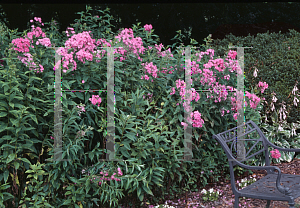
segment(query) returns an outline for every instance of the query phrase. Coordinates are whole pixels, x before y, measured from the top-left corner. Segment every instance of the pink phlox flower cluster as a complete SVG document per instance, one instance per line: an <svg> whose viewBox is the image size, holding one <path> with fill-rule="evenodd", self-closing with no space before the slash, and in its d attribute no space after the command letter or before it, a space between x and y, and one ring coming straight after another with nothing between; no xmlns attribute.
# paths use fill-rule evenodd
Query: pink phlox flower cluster
<svg viewBox="0 0 300 208"><path fill-rule="evenodd" d="M96 105L98 102L98 108L101 102L101 98L99 98L99 95L94 96L96 95L92 95L92 98L88 99L91 101L93 105Z"/></svg>
<svg viewBox="0 0 300 208"><path fill-rule="evenodd" d="M230 110L235 111L237 112L239 109L242 109L243 99L244 101L243 97L244 98L243 96L243 92L238 92L239 95L238 96L238 98L242 98L240 99L235 99L237 98L236 95L237 95L235 92L234 95L236 97L231 97L231 105L234 107Z"/></svg>
<svg viewBox="0 0 300 208"><path fill-rule="evenodd" d="M220 96L214 102L221 102L222 98L227 99L228 92L222 89L231 88L228 90L233 90L230 86L220 85L216 81L213 71L206 68L210 68L213 66L220 72L224 71L225 67L232 67L234 68L232 72L236 70L240 69L240 67L234 67L237 63L237 61L229 60L233 64L224 63L224 61L220 59L216 59L208 62L207 64L203 64L204 68L203 70L202 77L200 77L200 81L203 86L207 83L214 88L214 92ZM238 92L240 98L242 98L237 101L235 97L231 97L231 104L232 106L231 110L236 112L242 108L243 100L243 92ZM250 108L256 109L257 105L259 104L260 100L256 95L253 95L246 91L246 97L248 97L250 101ZM180 94L182 98L185 94L185 82L181 80L176 80L177 89L180 89ZM193 65L191 74L201 73L200 67L193 62L192 61L191 66ZM196 61L201 61L202 55L211 53L212 57L214 53L214 49L210 49L205 52L203 52L196 54L200 58ZM237 53L234 51L229 51L228 58L235 58ZM269 86L265 83L259 83L258 86L263 88L262 92ZM172 88L172 92L169 94L171 95L175 94L175 88ZM237 119L238 113L234 113L234 118ZM225 79L229 80L230 76L224 76ZM212 86L212 83L216 83L216 86ZM222 117L224 114L224 110L222 110ZM186 106L187 110L188 110L190 106ZM245 102L245 106L247 106L247 102ZM192 97L193 100L196 97ZM191 83L193 81L191 78ZM227 114L229 111L227 109ZM182 105L185 106L185 103ZM209 98L209 96L206 97ZM188 100L191 98L187 99Z"/></svg>
<svg viewBox="0 0 300 208"><path fill-rule="evenodd" d="M242 108L242 104L244 99L243 98L243 92L239 92L239 98L242 98L237 100L236 97L231 97L231 105L234 107L230 109L236 112L240 109ZM255 110L260 101L260 98L253 94L253 95L246 91L246 97L249 98L250 103L250 107ZM246 101L245 102L245 107L249 106L248 105ZM236 116L239 114L237 112L234 117L235 117L236 120L237 118ZM236 93L233 94L236 96ZM235 88L234 90L236 90Z"/></svg>
<svg viewBox="0 0 300 208"><path fill-rule="evenodd" d="M185 89L186 85L184 81L179 79L180 80L176 80L176 85L177 89L180 89L180 96L183 98L185 94Z"/></svg>
<svg viewBox="0 0 300 208"><path fill-rule="evenodd" d="M92 31L84 31L84 32L74 35L69 39L67 40L65 44L65 48L60 49L60 53L63 57L63 67L69 69L68 67L69 63L73 63L73 67L72 71L76 70L77 66L76 62L73 59L73 54L76 52L76 55L77 59L84 63L85 63L85 59L91 61L93 60L93 50L95 49L96 45L94 44L95 40L91 38L89 33ZM71 54L68 53L68 49L72 48L76 51L73 51L69 53ZM62 70L65 72L66 74L66 70ZM73 28L69 28L67 29L71 29Z"/></svg>
<svg viewBox="0 0 300 208"><path fill-rule="evenodd" d="M166 55L166 53L167 51L171 53L170 48L166 51L162 52L161 51L163 47L163 45L161 42L159 45L155 44L155 48L158 50L157 53L158 57L162 56L161 57L167 56ZM173 53L172 56L173 58Z"/></svg>
<svg viewBox="0 0 300 208"><path fill-rule="evenodd" d="M184 101L183 105L188 112L192 109L189 109L192 107L186 104L190 103L193 99L194 100L197 102L200 98L199 94L196 92L194 88L190 88L192 89L189 91L188 90L189 97L187 97L185 96L183 91L185 90L182 87L181 92L183 92L183 94L181 94L182 98L183 101L185 98L185 103Z"/></svg>
<svg viewBox="0 0 300 208"><path fill-rule="evenodd" d="M38 37L36 38L41 37L45 38L46 36L45 34L40 27L34 28L33 24L32 27L33 25L32 30L32 31L27 34L27 36L31 41L32 39L32 44L33 42L33 36Z"/></svg>
<svg viewBox="0 0 300 208"><path fill-rule="evenodd" d="M27 38L18 38L13 40L12 39L12 43L18 48L12 48L15 50L19 52L25 53L29 52L30 42Z"/></svg>
<svg viewBox="0 0 300 208"><path fill-rule="evenodd" d="M69 49L72 48L76 50L80 50L76 53L78 60L84 62L84 59L92 61L93 55L91 54L96 54L95 56L101 59L106 51L105 49L101 50L93 51L96 47L94 44L95 40L91 38L89 34L92 31L86 32L75 35L73 35L70 39L65 42L65 47ZM128 47L130 51L137 54L138 59L142 61L138 54L138 52L143 54L145 50L141 37L134 38L132 29L125 29L121 31L119 35L114 38L118 39L119 41L123 40L123 43ZM63 57L63 67L68 69L69 63L73 63L73 70L76 70L77 65L73 58L73 52L68 56L67 49L62 49L61 54ZM110 43L103 39L99 39L96 43L98 47L101 43L105 47L111 47L112 42L110 39ZM123 55L125 54L126 50L122 48L117 48L114 53L118 52ZM74 33L73 28L68 28L68 30L71 30L71 33ZM120 57L120 61L124 60L124 57ZM101 57L100 53L104 52ZM96 62L100 62L100 60L96 60ZM67 35L70 32L66 31ZM67 70L62 70L65 72Z"/></svg>
<svg viewBox="0 0 300 208"><path fill-rule="evenodd" d="M228 57L227 55L228 59L225 59L228 60L229 59L234 60L236 58L237 52L232 50L229 50Z"/></svg>
<svg viewBox="0 0 300 208"><path fill-rule="evenodd" d="M34 17L34 20L41 23L42 25L43 26L44 26L44 22L43 24L42 21L40 17ZM31 22L33 22L32 18L30 21Z"/></svg>
<svg viewBox="0 0 300 208"><path fill-rule="evenodd" d="M276 159L280 158L281 157L281 153L276 149L272 151L269 152L271 152L271 156Z"/></svg>
<svg viewBox="0 0 300 208"><path fill-rule="evenodd" d="M219 71L219 72L223 72L225 70L226 66L224 64L224 60L222 59L216 59L211 61L215 64L214 65L215 69Z"/></svg>
<svg viewBox="0 0 300 208"><path fill-rule="evenodd" d="M115 178L116 173L112 173L114 174L110 177L112 178L106 178L103 176L108 176L108 174L106 171L105 173L101 171L100 174L104 175L102 176L104 177L100 178L100 180L104 180L108 181L112 180L121 181L121 179L117 178ZM124 175L123 174L120 168L116 169L118 170L118 175L120 176ZM102 182L99 182L99 184L100 186Z"/></svg>
<svg viewBox="0 0 300 208"><path fill-rule="evenodd" d="M85 112L86 111L84 107L85 106L76 106L80 109L78 113L80 117L81 113L81 112Z"/></svg>
<svg viewBox="0 0 300 208"><path fill-rule="evenodd" d="M27 66L28 66L29 62L30 63L29 68L30 70L34 69L35 71L36 69L38 74L39 70L35 68L37 68L37 67L35 63L33 62L32 55L29 53L25 53L24 56L26 57L18 56L18 57L21 62ZM41 64L39 64L40 68L40 71L43 72L44 68Z"/></svg>
<svg viewBox="0 0 300 208"><path fill-rule="evenodd" d="M145 26L144 24L145 31L149 31L150 32L152 28L152 27L151 23L150 25L146 24Z"/></svg>
<svg viewBox="0 0 300 208"><path fill-rule="evenodd" d="M190 96L185 98L185 83L183 80L176 80L176 85L177 89L180 89L180 94L183 101L184 97L186 101L186 102L183 103L183 105L188 112L191 110L189 105L185 105L187 104L194 100L197 102L200 98L199 94L196 92L194 88L190 88L192 89L187 93L190 93ZM204 122L201 118L201 114L197 111L191 113L191 118L188 118L188 122L191 123L193 123L193 127L202 127L202 125ZM181 123L184 127L185 130L187 126L187 124L183 122L182 122ZM171 95L175 93L175 89L173 87L172 90ZM195 119L192 121L193 114ZM179 105L178 102L177 105Z"/></svg>
<svg viewBox="0 0 300 208"><path fill-rule="evenodd" d="M148 63L146 62L147 63L143 63L140 65L144 66L144 67L150 75L151 73L153 77L156 78L157 78L157 72L158 70L156 65L153 65L153 62ZM145 76L145 79L148 80L149 80L149 78L146 74ZM142 78L140 79L143 79L143 75Z"/></svg>
<svg viewBox="0 0 300 208"><path fill-rule="evenodd" d="M217 82L216 81L213 71L208 70L210 69L204 68L203 71L203 77L200 78L200 81L202 85L205 85L207 82L210 86L213 83Z"/></svg>
<svg viewBox="0 0 300 208"><path fill-rule="evenodd" d="M169 55L168 57L173 57L173 53L172 55L170 47L168 50L161 52L162 48L163 48L163 44L161 42L159 45L155 44L155 48L158 50L157 53L158 57L161 57L159 56L163 57ZM148 46L149 47L149 51L152 47Z"/></svg>
<svg viewBox="0 0 300 208"><path fill-rule="evenodd" d="M196 56L199 56L199 59L197 59L197 62L200 62L202 57L206 54L206 55L210 55L210 59L213 59L214 54L214 50L212 49L207 49L206 52L200 52L200 54L198 53L196 53ZM182 56L184 53L183 51Z"/></svg>
<svg viewBox="0 0 300 208"><path fill-rule="evenodd" d="M40 44L47 47L51 47L51 42L49 38L44 38L42 39L38 39L38 41L36 41L36 45L39 45Z"/></svg>
<svg viewBox="0 0 300 208"><path fill-rule="evenodd" d="M171 90L173 91L169 94L171 95L175 94L175 88L173 87Z"/></svg>
<svg viewBox="0 0 300 208"><path fill-rule="evenodd" d="M144 54L145 48L143 47L143 43L141 38L140 37L134 38L133 31L130 27L130 29L124 28L126 29L122 30L120 34L114 37L120 42L122 39L123 41L123 42L129 49L131 51L137 55L138 59L142 61L142 60L139 56L138 52L142 54Z"/></svg>
<svg viewBox="0 0 300 208"><path fill-rule="evenodd" d="M63 56L62 59L64 61L63 64L63 68L65 68L69 69L68 67L69 63L73 63L73 69L72 71L76 70L77 66L77 63L73 60L73 56L74 52L68 53L68 49L66 48L61 48L56 51L58 54ZM64 73L68 72L66 71L68 70L63 70Z"/></svg>
<svg viewBox="0 0 300 208"><path fill-rule="evenodd" d="M76 55L78 59L79 60L84 63L86 62L82 59L85 58L89 61L92 61L93 59L93 55L87 51L86 51L82 49L76 53Z"/></svg>
<svg viewBox="0 0 300 208"><path fill-rule="evenodd" d="M224 116L225 111L224 108L221 110L221 116ZM227 114L228 113L231 111L227 110Z"/></svg>
<svg viewBox="0 0 300 208"><path fill-rule="evenodd" d="M238 63L238 60L234 60L237 54L237 52L235 51L229 50L227 58L225 60L229 61L229 63L225 63L225 64L229 69L230 72L235 72L236 70L238 74L242 74L242 71Z"/></svg>
<svg viewBox="0 0 300 208"><path fill-rule="evenodd" d="M269 88L268 87L268 85L265 81L264 83L260 81L259 80L258 87L261 88L261 93L263 93L265 89Z"/></svg>
<svg viewBox="0 0 300 208"><path fill-rule="evenodd" d="M197 102L200 98L199 93L198 95L198 91L197 93L194 88L191 88L190 94L190 98L186 98L189 100L191 99L191 101L194 100Z"/></svg>
<svg viewBox="0 0 300 208"><path fill-rule="evenodd" d="M72 28L68 27L66 31L65 31L67 35L67 37L71 36L69 34L70 31L72 34L75 34L74 28Z"/></svg>
<svg viewBox="0 0 300 208"><path fill-rule="evenodd" d="M168 53L169 57L173 57L173 53L172 55L171 50L170 48L165 51L161 52L161 55L162 57L167 56Z"/></svg>
<svg viewBox="0 0 300 208"><path fill-rule="evenodd" d="M197 63L194 61L192 61L191 64L191 75L199 73L200 75L202 72L200 68L199 70L199 64L195 64Z"/></svg>
<svg viewBox="0 0 300 208"><path fill-rule="evenodd" d="M161 68L166 70L159 71L161 72L159 73L167 73L168 71L168 69L163 67ZM173 70L170 70L169 73L172 74Z"/></svg>
<svg viewBox="0 0 300 208"><path fill-rule="evenodd" d="M99 46L102 47L100 46L104 47L111 47L112 40L108 40L111 42L108 42L104 39L98 39L96 43L97 46L101 45ZM104 54L105 56L106 50L104 48L100 50L98 50L96 51L96 55L94 55L100 59L103 58ZM120 48L122 52L123 55L125 53L123 52L127 50L125 50L121 48ZM101 60L97 60L95 61L99 63L100 61ZM114 51L114 55L116 52L117 51ZM102 54L101 58L100 55L100 54ZM123 58L122 56L121 58Z"/></svg>
<svg viewBox="0 0 300 208"><path fill-rule="evenodd" d="M38 39L40 40L36 41L36 45L40 45L39 44L46 46L51 46L51 43L49 38L48 37L47 39L45 34L40 27L35 28L33 24L32 27L32 31L28 33L27 34L27 38L25 35L25 38L18 38L13 40L12 43L18 48L12 48L15 50L22 53L28 53L29 51L29 47L35 48L34 47L34 46L30 44L30 39L32 44L33 42L33 36L37 37L43 37L43 39ZM19 58L24 64L28 65L28 62L30 62L30 66L29 67L31 71L33 67L37 72L37 73L42 72L43 72L44 68L40 63L39 65L40 69L36 69L37 66L36 65L32 60L31 55L25 54L27 55L23 54L27 57L20 57L19 55ZM34 17L34 20L41 23L44 25L41 21L41 18L38 17ZM30 20L30 22L33 22L33 20Z"/></svg>
<svg viewBox="0 0 300 208"><path fill-rule="evenodd" d="M228 75L230 74L226 75L225 74L224 79L229 80L230 79L230 75Z"/></svg>
<svg viewBox="0 0 300 208"><path fill-rule="evenodd" d="M151 103L152 101L153 92L152 94L148 93L148 98L150 101ZM145 98L145 96L143 95L144 100Z"/></svg>
<svg viewBox="0 0 300 208"><path fill-rule="evenodd" d="M205 120L201 119L201 114L197 111L191 113L191 117L194 117L193 123L193 127L202 127L203 123L204 125L204 121Z"/></svg>
<svg viewBox="0 0 300 208"><path fill-rule="evenodd" d="M228 62L230 63L225 63L226 67L230 68L229 69L229 72L234 73L232 72L237 72L237 74L242 74L242 72L241 68L238 63L238 60L233 60L229 59Z"/></svg>
<svg viewBox="0 0 300 208"><path fill-rule="evenodd" d="M90 51L92 51L96 46L94 45L95 41L95 40L91 38L89 33L92 31L84 31L84 32L74 35L65 42L65 47L68 48L73 48L76 50L84 49L85 48Z"/></svg>
<svg viewBox="0 0 300 208"><path fill-rule="evenodd" d="M84 32L74 35L69 39L66 41L65 46L67 48L72 48L76 50L80 50L76 53L77 59L84 63L86 62L83 59L85 58L90 61L94 60L93 59L93 54L91 53L94 49L96 47L94 43L95 43L95 40L91 38L89 34L91 31L88 32L84 31Z"/></svg>
<svg viewBox="0 0 300 208"><path fill-rule="evenodd" d="M204 123L204 121L201 117L201 114L197 111L193 112L191 114L192 119L194 116L194 118L191 122L191 119L188 119L188 123L189 122L193 124L193 127L202 127ZM186 129L188 125L187 123L183 122L180 123L184 126L184 129Z"/></svg>
<svg viewBox="0 0 300 208"><path fill-rule="evenodd" d="M250 101L250 107L254 109L256 109L256 108L260 101L260 98L253 94L250 94L250 93L246 91L246 97L248 97ZM245 103L246 105L247 107L247 103Z"/></svg>
<svg viewBox="0 0 300 208"><path fill-rule="evenodd" d="M217 85L217 87L214 87L214 90L215 94L219 95L218 100L218 102L221 102L222 98L221 100L222 97L224 101L227 99L228 91L227 93L226 87L225 85ZM217 102L217 100L214 101ZM218 84L218 82L216 83Z"/></svg>

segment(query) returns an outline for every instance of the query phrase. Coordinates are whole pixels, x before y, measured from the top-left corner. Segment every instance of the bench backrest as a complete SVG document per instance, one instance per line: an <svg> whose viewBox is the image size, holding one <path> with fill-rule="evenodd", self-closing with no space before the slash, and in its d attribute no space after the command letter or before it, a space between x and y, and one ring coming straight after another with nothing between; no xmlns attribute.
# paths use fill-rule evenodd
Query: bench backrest
<svg viewBox="0 0 300 208"><path fill-rule="evenodd" d="M244 124L223 132L216 135L213 135L212 139L217 139L222 146L228 158L229 162L231 168L238 164L234 161L237 161L237 139L244 143L245 147L245 158L238 162L244 162L253 157L257 155L265 153L265 165L268 166L270 165L269 157L268 146L266 142L267 138L264 135L260 129L254 122L250 120ZM257 151L257 150L260 145L263 145L263 148ZM242 133L238 137L238 131ZM233 149L234 146L234 151Z"/></svg>

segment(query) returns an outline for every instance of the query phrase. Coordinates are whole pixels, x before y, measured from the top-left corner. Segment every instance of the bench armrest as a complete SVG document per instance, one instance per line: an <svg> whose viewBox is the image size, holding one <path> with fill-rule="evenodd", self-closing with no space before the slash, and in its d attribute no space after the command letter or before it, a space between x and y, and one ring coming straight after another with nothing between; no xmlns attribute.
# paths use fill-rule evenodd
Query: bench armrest
<svg viewBox="0 0 300 208"><path fill-rule="evenodd" d="M274 148L275 149L282 150L280 151L294 152L300 152L300 149L291 149L279 147L270 142L267 138L266 140L268 145Z"/></svg>
<svg viewBox="0 0 300 208"><path fill-rule="evenodd" d="M285 195L291 196L291 191L287 186L286 188L280 185L281 172L280 168L279 168L275 166L252 166L246 165L236 160L234 161L240 166L247 169L253 169L262 170L260 169L272 170L273 173L275 169L276 170L278 171L278 175L276 181L276 186L279 192L280 192Z"/></svg>

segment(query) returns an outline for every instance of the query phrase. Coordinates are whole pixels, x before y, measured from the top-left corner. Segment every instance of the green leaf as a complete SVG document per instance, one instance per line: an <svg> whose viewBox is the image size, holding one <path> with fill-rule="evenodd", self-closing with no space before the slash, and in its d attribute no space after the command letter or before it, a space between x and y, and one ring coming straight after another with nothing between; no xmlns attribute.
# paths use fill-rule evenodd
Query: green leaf
<svg viewBox="0 0 300 208"><path fill-rule="evenodd" d="M66 80L62 80L62 88L65 90L70 90L70 87L67 81Z"/></svg>
<svg viewBox="0 0 300 208"><path fill-rule="evenodd" d="M18 170L19 166L19 162L16 162L15 160L14 165L15 169Z"/></svg>
<svg viewBox="0 0 300 208"><path fill-rule="evenodd" d="M139 197L141 194L141 189L143 188L139 187L137 189L137 196ZM142 201L142 200L141 199L141 201Z"/></svg>
<svg viewBox="0 0 300 208"><path fill-rule="evenodd" d="M21 158L22 161L27 163L31 166L32 165L30 161L26 158Z"/></svg>
<svg viewBox="0 0 300 208"><path fill-rule="evenodd" d="M20 132L22 128L23 127L18 127L16 130L16 134L18 134L18 132Z"/></svg>
<svg viewBox="0 0 300 208"><path fill-rule="evenodd" d="M13 160L14 160L16 155L14 154L16 153L11 153L8 157L6 163L7 164L11 162Z"/></svg>
<svg viewBox="0 0 300 208"><path fill-rule="evenodd" d="M62 205L71 205L71 199L69 199L65 201L64 202Z"/></svg>
<svg viewBox="0 0 300 208"><path fill-rule="evenodd" d="M28 82L30 85L34 79L40 81L42 81L42 79L38 77L34 76L30 77L30 78Z"/></svg>
<svg viewBox="0 0 300 208"><path fill-rule="evenodd" d="M127 179L127 183L125 187L126 191L128 189L129 185L132 180L133 179L129 178Z"/></svg>
<svg viewBox="0 0 300 208"><path fill-rule="evenodd" d="M149 189L150 188L143 185L142 187L146 193L147 193L153 196L153 194L151 190ZM147 185L148 187L148 182Z"/></svg>
<svg viewBox="0 0 300 208"><path fill-rule="evenodd" d="M0 132L6 131L4 130L7 128L8 124L6 123L1 123L0 130Z"/></svg>
<svg viewBox="0 0 300 208"><path fill-rule="evenodd" d="M7 114L6 112L1 112L0 115L0 117L4 117L8 115Z"/></svg>
<svg viewBox="0 0 300 208"><path fill-rule="evenodd" d="M213 119L210 123L212 128L214 127L214 121Z"/></svg>
<svg viewBox="0 0 300 208"><path fill-rule="evenodd" d="M6 102L4 101L0 101L0 106L2 106L7 107L4 109L8 109L8 106ZM0 93L0 98L3 99L7 97L8 96L3 95L2 94L2 97Z"/></svg>
<svg viewBox="0 0 300 208"><path fill-rule="evenodd" d="M26 95L31 101L32 97L30 94L26 94Z"/></svg>
<svg viewBox="0 0 300 208"><path fill-rule="evenodd" d="M141 194L139 197L140 201L143 201L144 197L144 194Z"/></svg>
<svg viewBox="0 0 300 208"><path fill-rule="evenodd" d="M6 183L8 179L9 173L8 169L5 169L4 174L4 182Z"/></svg>
<svg viewBox="0 0 300 208"><path fill-rule="evenodd" d="M14 107L14 103L9 102L9 104L13 109Z"/></svg>
<svg viewBox="0 0 300 208"><path fill-rule="evenodd" d="M37 125L38 123L36 116L37 115L32 115L31 113L31 118L33 118L33 119L36 123Z"/></svg>
<svg viewBox="0 0 300 208"><path fill-rule="evenodd" d="M76 96L82 100L84 100L84 97L82 92L74 92Z"/></svg>
<svg viewBox="0 0 300 208"><path fill-rule="evenodd" d="M131 150L130 146L129 145L129 144L124 141L123 143L125 148L128 150Z"/></svg>
<svg viewBox="0 0 300 208"><path fill-rule="evenodd" d="M88 153L90 160L91 158L91 162L92 161L94 157L94 153L93 152L89 152L89 155Z"/></svg>
<svg viewBox="0 0 300 208"><path fill-rule="evenodd" d="M87 179L85 184L86 188L86 193L87 195L91 187L90 185L90 181L91 180Z"/></svg>
<svg viewBox="0 0 300 208"><path fill-rule="evenodd" d="M173 113L175 114L180 111L180 107L179 104L176 108L175 112Z"/></svg>
<svg viewBox="0 0 300 208"><path fill-rule="evenodd" d="M209 131L214 135L215 135L215 133L213 129L212 128L208 128Z"/></svg>

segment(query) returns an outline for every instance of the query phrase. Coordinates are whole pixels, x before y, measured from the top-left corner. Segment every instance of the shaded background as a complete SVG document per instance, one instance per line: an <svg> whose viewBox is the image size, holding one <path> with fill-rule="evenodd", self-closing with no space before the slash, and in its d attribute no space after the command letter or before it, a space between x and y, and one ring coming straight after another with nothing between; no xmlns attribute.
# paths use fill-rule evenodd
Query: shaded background
<svg viewBox="0 0 300 208"><path fill-rule="evenodd" d="M164 4L158 3L148 4L144 3L136 4L88 4L93 8L100 8L103 10L108 6L111 10L111 15L119 21L113 23L117 27L112 29L115 33L119 28L129 28L138 21L141 25L152 24L155 34L159 35L161 43L165 46L174 44L170 39L177 35L176 31L181 30L186 37L183 44L188 45L190 41L189 37L195 39L200 45L206 43L202 40L211 34L213 39L223 39L226 34L232 33L237 36L244 36L267 32L288 32L288 29L294 29L300 33L300 24L297 18L300 10L300 3L296 2L276 2L272 3L202 3ZM57 20L60 24L60 33L64 30L80 16L77 12L85 11L87 5L83 4L0 4L2 13L0 19L5 22L10 29L14 29L18 28L18 32L30 28L29 20L36 16L41 17L43 22L50 22L52 18Z"/></svg>

